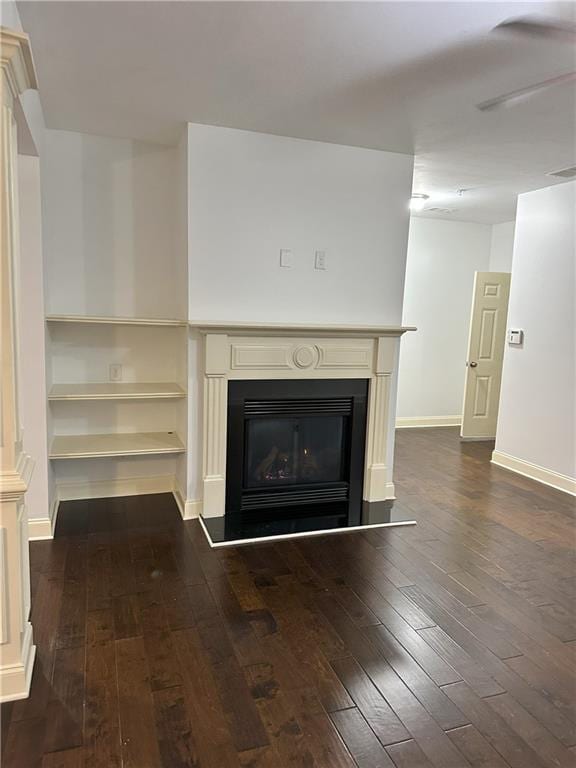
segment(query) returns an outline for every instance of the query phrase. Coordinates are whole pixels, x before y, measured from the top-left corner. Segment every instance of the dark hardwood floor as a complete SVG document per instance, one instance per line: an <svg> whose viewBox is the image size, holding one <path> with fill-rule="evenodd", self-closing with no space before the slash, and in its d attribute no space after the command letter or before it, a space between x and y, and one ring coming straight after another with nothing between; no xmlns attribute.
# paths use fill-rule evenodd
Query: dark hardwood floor
<svg viewBox="0 0 576 768"><path fill-rule="evenodd" d="M565 768L576 765L575 684L576 642L574 536L574 498L490 466L491 444L460 443L455 429L400 430L397 441L396 472L398 503L413 511L419 526L348 533L211 551L197 521L182 522L170 496L154 496L69 503L62 506L55 540L31 543L34 631L38 652L30 699L2 706L3 768L157 767L248 768L431 768Z"/></svg>

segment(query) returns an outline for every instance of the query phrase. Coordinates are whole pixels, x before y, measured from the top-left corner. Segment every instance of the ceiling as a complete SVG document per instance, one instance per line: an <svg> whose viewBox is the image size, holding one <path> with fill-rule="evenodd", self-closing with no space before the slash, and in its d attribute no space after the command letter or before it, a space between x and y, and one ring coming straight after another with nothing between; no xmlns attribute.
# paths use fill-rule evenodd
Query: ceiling
<svg viewBox="0 0 576 768"><path fill-rule="evenodd" d="M513 219L517 194L556 182L546 174L575 164L576 90L573 85L559 85L505 109L482 113L474 105L500 95L576 69L574 46L570 44L491 31L495 25L507 18L533 14L570 18L576 5L564 2L171 2L160 0L153 2L18 2L23 28L31 35L47 127L174 144L186 121L227 126L302 138L416 154L414 191L429 194L427 216L492 223Z"/></svg>

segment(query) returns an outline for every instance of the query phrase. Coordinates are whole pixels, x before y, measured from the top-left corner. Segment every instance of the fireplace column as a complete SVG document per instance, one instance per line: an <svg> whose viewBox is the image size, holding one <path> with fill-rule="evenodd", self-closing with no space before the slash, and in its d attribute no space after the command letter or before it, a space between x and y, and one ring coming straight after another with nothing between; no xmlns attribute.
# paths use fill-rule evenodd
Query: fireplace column
<svg viewBox="0 0 576 768"><path fill-rule="evenodd" d="M394 498L394 486L388 478L388 466L387 453L389 429L390 389L391 380L396 354L397 342L395 338L380 337L377 341L377 353L375 370L370 382L366 452L366 460L364 484L364 500L370 502L382 501L387 499Z"/></svg>
<svg viewBox="0 0 576 768"><path fill-rule="evenodd" d="M203 447L203 517L219 517L225 515L226 473L227 404L228 338L224 334L208 334L205 338L204 401L203 426L204 434Z"/></svg>

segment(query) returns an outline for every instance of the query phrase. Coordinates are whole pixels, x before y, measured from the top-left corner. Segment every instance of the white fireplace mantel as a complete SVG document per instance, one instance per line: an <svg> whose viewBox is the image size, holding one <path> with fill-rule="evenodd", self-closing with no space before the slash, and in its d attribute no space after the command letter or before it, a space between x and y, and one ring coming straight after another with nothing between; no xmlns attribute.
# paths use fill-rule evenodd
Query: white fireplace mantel
<svg viewBox="0 0 576 768"><path fill-rule="evenodd" d="M307 336L319 334L324 337L339 336L375 338L382 337L399 337L405 332L418 330L413 326L392 326L345 324L289 323L273 322L223 321L189 321L190 327L197 329L201 334L216 333L225 333L230 336L237 335L276 335L280 336L291 335L300 335Z"/></svg>
<svg viewBox="0 0 576 768"><path fill-rule="evenodd" d="M281 323L196 321L189 324L201 335L203 368L203 469L203 494L202 513L204 517L219 517L225 514L226 479L227 403L228 381L254 379L369 379L369 389L363 497L366 502L382 501L394 497L394 487L388 472L389 433L391 429L390 406L391 381L397 360L397 348L401 335L416 328L401 326L328 325Z"/></svg>

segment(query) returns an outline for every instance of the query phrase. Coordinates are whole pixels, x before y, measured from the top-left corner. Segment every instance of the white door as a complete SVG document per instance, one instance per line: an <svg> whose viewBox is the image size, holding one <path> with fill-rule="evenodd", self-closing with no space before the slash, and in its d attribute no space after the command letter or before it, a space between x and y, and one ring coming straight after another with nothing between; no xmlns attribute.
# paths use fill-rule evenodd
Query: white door
<svg viewBox="0 0 576 768"><path fill-rule="evenodd" d="M511 273L489 272L476 272L475 276L466 372L461 437L465 439L495 439L496 432L507 316Z"/></svg>

